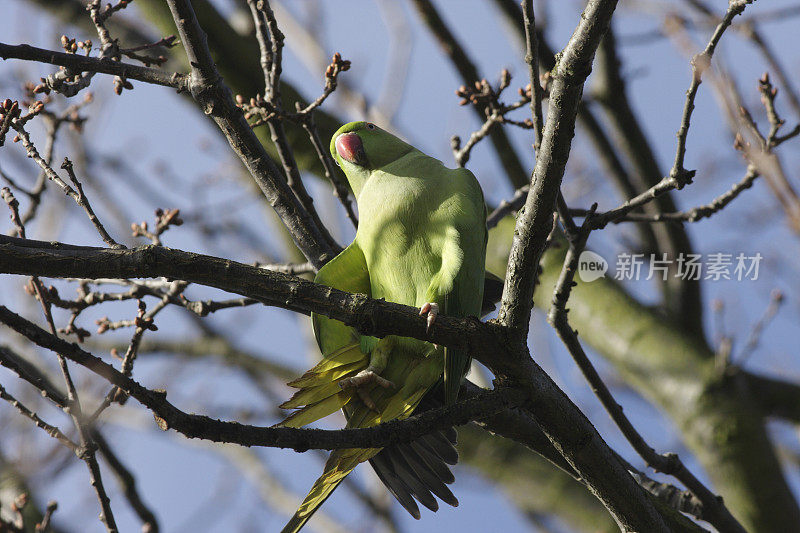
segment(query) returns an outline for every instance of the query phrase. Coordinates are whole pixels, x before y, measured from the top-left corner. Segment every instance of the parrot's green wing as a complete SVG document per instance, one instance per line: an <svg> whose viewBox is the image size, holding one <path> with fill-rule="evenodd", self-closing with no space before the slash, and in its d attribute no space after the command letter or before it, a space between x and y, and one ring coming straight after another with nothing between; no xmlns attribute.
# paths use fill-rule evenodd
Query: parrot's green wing
<svg viewBox="0 0 800 533"><path fill-rule="evenodd" d="M320 269L315 278L315 283L353 293L370 294L370 287L369 274L363 253L355 241ZM354 342L359 343L359 336L352 327L347 326L343 323L316 313L311 313L312 325L317 343L323 355L330 353Z"/></svg>
<svg viewBox="0 0 800 533"><path fill-rule="evenodd" d="M438 212L432 219L431 230L441 232L441 236L427 238L441 243L440 267L432 278L425 294L425 302L438 302L444 315L456 317L479 316L482 310L485 276L484 261L488 232L485 225L486 208L481 189L471 172L465 169L448 169L440 164L435 170L445 175L441 180L427 180L435 186L447 188L443 195L447 198L438 208ZM464 348L445 347L444 352L444 401L447 406L456 401L461 382L469 369L471 358ZM446 224L437 224L437 220L445 220Z"/></svg>
<svg viewBox="0 0 800 533"><path fill-rule="evenodd" d="M337 385L339 381L357 374L368 366L369 362L368 356L361 350L359 336L353 329L340 322L312 312L312 324L317 342L323 355L322 361L300 378L288 384L293 387L299 389L291 399L280 406L286 409L298 409L278 425L289 427L301 427L333 413L347 405L355 396L353 389L343 390ZM322 267L314 280L321 284L350 292L369 294L369 279L363 255L357 245L353 243L332 260Z"/></svg>
<svg viewBox="0 0 800 533"><path fill-rule="evenodd" d="M277 425L291 427L302 427L342 409L356 397L354 389L342 390L338 383L342 379L353 376L367 367L369 363L368 356L361 349L360 337L354 329L340 322L312 312L312 325L317 343L323 355L321 362L288 385L299 389L290 400L280 406L284 408L297 410ZM282 531L286 533L299 531L312 515L356 465L374 455L380 450L335 450L327 462L323 475L318 479L295 514ZM320 269L315 279L316 283L354 293L370 293L369 278L363 254L354 242Z"/></svg>

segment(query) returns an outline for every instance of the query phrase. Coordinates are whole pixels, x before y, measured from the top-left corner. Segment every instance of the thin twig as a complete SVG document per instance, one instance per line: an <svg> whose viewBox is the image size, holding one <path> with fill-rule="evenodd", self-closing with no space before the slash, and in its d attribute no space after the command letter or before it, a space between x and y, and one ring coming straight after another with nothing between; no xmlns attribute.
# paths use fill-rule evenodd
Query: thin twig
<svg viewBox="0 0 800 533"><path fill-rule="evenodd" d="M731 23L734 17L742 13L748 3L753 0L737 0L729 3L728 9L722 20L717 26L705 49L700 53L694 56L691 62L692 66L692 80L686 96L681 122L677 135L678 139L674 163L670 173L655 185L637 196L628 200L619 207L593 217L593 223L594 229L601 229L614 220L624 217L631 211L649 202L668 191L675 189L680 189L693 179L695 172L687 170L683 167L686 150L686 142L690 126L696 96L701 83L703 73L708 69L715 50L722 36Z"/></svg>
<svg viewBox="0 0 800 533"><path fill-rule="evenodd" d="M30 136L23 126L19 125L15 127L12 122L12 126L17 132L20 140L27 153L28 157L34 160L50 180L60 187L64 193L72 198L78 203L79 201L79 195L70 185L66 183L50 165L40 154L31 140Z"/></svg>
<svg viewBox="0 0 800 533"><path fill-rule="evenodd" d="M513 125L525 129L534 129L534 122L530 119L519 121L508 118L507 114L520 108L532 100L527 91L520 90L521 99L510 105L503 104L499 99L502 93L510 84L511 78L508 69L503 69L500 82L496 90L485 80L475 84L477 88L462 86L455 93L462 97L461 105L469 103L486 106L486 117L480 128L472 132L463 147L461 139L458 135L451 137L451 147L456 163L459 167L465 167L471 157L471 152L477 144L491 134L496 125L505 124Z"/></svg>
<svg viewBox="0 0 800 533"><path fill-rule="evenodd" d="M535 18L534 13L533 0L523 0L523 18L525 30L527 48L526 53L525 60L528 65L532 96L530 104L531 110L534 120L535 129L534 127L535 137L534 150L538 153L541 146L544 124L542 109L542 91L539 79L538 58L538 42L535 29Z"/></svg>
<svg viewBox="0 0 800 533"><path fill-rule="evenodd" d="M71 417L80 437L80 446L75 452L86 464L90 473L90 483L95 490L101 509L100 518L109 533L117 533L117 528L110 505L110 501L103 485L101 474L95 455L95 446L88 434L88 430L84 423L81 405L75 385L70 373L66 359L62 353L56 351L57 360L66 386L67 394L67 400L66 409ZM51 307L45 290L38 276L33 275L30 280L36 297L41 305L52 336L60 341L52 314ZM17 227L20 238L25 239L25 228L20 219L18 211L18 204L8 189L3 188L3 197L12 212L12 219Z"/></svg>
<svg viewBox="0 0 800 533"><path fill-rule="evenodd" d="M556 206L556 210L568 237L571 240L577 237L578 229L573 219L568 206L562 192L559 190ZM590 211L592 215L596 208L596 204ZM586 218L590 218L589 214Z"/></svg>
<svg viewBox="0 0 800 533"><path fill-rule="evenodd" d="M159 69L130 64L111 60L83 56L76 54L71 54L33 47L28 45L11 45L0 42L0 58L5 59L13 58L52 64L65 67L72 72L93 72L109 74L153 84L174 88L180 92L188 89L190 78L187 74L165 72Z"/></svg>
<svg viewBox="0 0 800 533"><path fill-rule="evenodd" d="M31 192L29 205L27 210L22 216L22 221L25 225L32 220L36 215L41 204L42 196L49 181L47 174L44 170L40 170L35 184ZM52 163L53 154L56 140L60 127L64 122L58 118L64 118L63 114L59 117L54 117L50 114L42 113L42 116L45 122L47 134L46 142L43 152L43 159L48 165Z"/></svg>
<svg viewBox="0 0 800 533"><path fill-rule="evenodd" d="M626 416L586 355L576 333L569 324L566 307L574 282L574 276L577 271L580 255L592 230L591 221L595 205L570 243L559 278L554 291L552 305L548 314L548 321L556 330L559 336L587 380L595 394L628 441L649 466L656 470L673 476L686 486L703 504L703 519L708 521L721 531L746 533L744 529L715 495L685 467L676 454L660 455L648 444Z"/></svg>
<svg viewBox="0 0 800 533"><path fill-rule="evenodd" d="M22 356L16 353L6 346L0 345L0 365L10 370L37 389L46 398L51 401L60 408L68 412L69 403L64 393L55 386L52 381L35 366Z"/></svg>
<svg viewBox="0 0 800 533"><path fill-rule="evenodd" d="M719 212L733 201L745 190L749 189L760 175L754 166L750 165L744 177L727 191L713 200L709 203L682 212L652 214L640 213L628 213L621 217L612 219L611 223L615 224L623 222L696 222L710 217ZM590 210L582 209L569 209L570 215L582 217L587 215ZM606 217L605 213L599 216Z"/></svg>
<svg viewBox="0 0 800 533"><path fill-rule="evenodd" d="M759 21L767 20L771 17L776 15L782 18L797 16L798 8L794 6L790 8L779 9L774 12L762 12L755 14L738 24L733 25L733 29L752 42L767 62L771 71L775 73L787 94L788 99L796 114L800 116L800 98L788 77L777 56L767 43L758 27ZM698 0L687 2L711 22L716 25L719 21L710 6Z"/></svg>
<svg viewBox="0 0 800 533"><path fill-rule="evenodd" d="M111 237L95 214L84 192L81 184L76 177L72 163L66 156L61 166L62 169L66 171L77 192L77 198L74 200L86 211L87 215L105 243L114 248L125 247L118 243Z"/></svg>
<svg viewBox="0 0 800 533"><path fill-rule="evenodd" d="M497 225L502 218L513 212L515 212L522 208L525 203L530 186L526 185L516 190L512 198L508 200L503 200L494 211L487 216L487 225L488 229L491 229Z"/></svg>
<svg viewBox="0 0 800 533"><path fill-rule="evenodd" d="M251 306L260 303L259 301L251 298L238 298L218 301L211 300L199 301L187 301L185 307L195 313L198 317L203 317L215 312L226 309Z"/></svg>
<svg viewBox="0 0 800 533"><path fill-rule="evenodd" d="M475 65L466 53L462 45L448 27L432 3L428 0L413 0L414 5L420 14L423 21L459 73L463 83L470 86L481 80ZM493 128L489 136L490 139L509 181L516 187L520 187L527 183L528 178L520 159L503 129ZM484 105L477 105L472 107L480 120L485 120L490 113Z"/></svg>
<svg viewBox="0 0 800 533"><path fill-rule="evenodd" d="M48 531L53 514L57 510L58 506L57 502L53 501L48 502L43 516L41 521L37 524L35 529L37 533L43 533Z"/></svg>
<svg viewBox="0 0 800 533"><path fill-rule="evenodd" d="M465 167L469 160L472 150L476 144L488 136L493 130L495 125L502 121L502 114L498 111L494 111L487 116L479 129L471 133L467 142L462 148L460 137L454 136L451 140L451 145L456 163L460 167Z"/></svg>
<svg viewBox="0 0 800 533"><path fill-rule="evenodd" d="M75 452L79 449L79 445L67 437L58 427L48 424L43 420L34 412L28 408L13 396L0 384L0 399L5 400L18 410L22 415L34 422L36 426L42 429L49 435L57 440Z"/></svg>
<svg viewBox="0 0 800 533"><path fill-rule="evenodd" d="M279 29L273 12L267 0L247 0L254 21L261 54L261 64L264 76L266 106L273 111L267 123L287 180L287 184L320 231L330 247L334 249L340 248L322 222L304 185L292 150L288 142L281 119L282 107L280 88L280 77L282 70L282 52L284 45L284 35Z"/></svg>
<svg viewBox="0 0 800 533"><path fill-rule="evenodd" d="M289 112L281 108L280 102L262 99L259 95L247 102L238 94L237 101L248 119L254 116L260 117L250 125L254 127L265 124L274 124L282 128L282 120L286 119L299 124L306 130L325 171L326 176L334 186L334 193L343 205L350 219L357 228L357 222L349 196L349 191L334 170L334 162L320 138L314 118L315 111L338 87L340 73L349 70L351 61L345 61L337 51L333 56L325 71L325 82L323 93L316 99L305 107L299 102L295 102L296 112ZM260 12L251 0L250 7L258 29L257 33L262 53L262 67L265 71L265 77L268 86L272 85L271 80L275 54L272 50L271 40ZM266 18L273 21L267 25L278 27L271 12ZM273 90L272 95L279 94Z"/></svg>
<svg viewBox="0 0 800 533"><path fill-rule="evenodd" d="M737 366L743 366L744 364L756 350L760 341L763 332L770 323L780 309L781 306L784 301L784 297L782 292L778 290L773 290L770 295L770 300L769 304L761 317L753 326L746 342L741 351L741 356L737 362Z"/></svg>
<svg viewBox="0 0 800 533"><path fill-rule="evenodd" d="M100 235L103 241L110 246L117 248L123 246L116 242L108 233L92 209L80 183L75 175L72 163L66 157L61 167L65 170L75 186L77 191L64 181L50 165L48 160L42 157L31 140L28 133L20 122L27 117L22 117L12 122L11 127L17 131L19 138L29 157L33 159L49 179L56 184L81 207L83 208L91 222Z"/></svg>
<svg viewBox="0 0 800 533"><path fill-rule="evenodd" d="M358 226L358 220L353 207L348 188L339 177L335 169L334 162L330 154L321 141L319 134L313 115L313 110L309 111L303 111L307 119L301 122L302 126L307 132L318 157L323 165L325 176L333 185L335 198L336 197L344 207L347 217L356 229Z"/></svg>
<svg viewBox="0 0 800 533"><path fill-rule="evenodd" d="M142 499L137 486L136 479L129 469L123 464L120 458L114 451L105 438L100 432L95 430L92 434L92 438L97 445L99 451L114 474L120 484L123 493L130 505L142 521L142 531L149 533L158 533L160 529L154 513Z"/></svg>
<svg viewBox="0 0 800 533"><path fill-rule="evenodd" d="M156 330L153 318L173 300L179 297L189 284L183 281L174 281L169 291L162 297L161 301L148 312L143 301L139 300L137 317L133 322L135 329L127 348L120 367L123 374L129 378L132 374L133 366L144 333L148 330ZM108 392L101 403L86 421L92 426L103 411L114 402L124 404L127 400L127 395L114 385ZM109 325L108 329L112 329Z"/></svg>
<svg viewBox="0 0 800 533"><path fill-rule="evenodd" d="M691 181L694 175L694 171L687 171L684 167L684 161L686 150L686 142L690 126L691 117L694 109L694 102L701 82L704 71L710 67L712 57L721 38L725 31L731 24L734 18L742 13L747 5L755 0L732 0L723 18L717 26L704 51L692 57L692 81L687 92L681 123L677 136L678 140L673 166L668 177L674 181L674 186L679 189Z"/></svg>

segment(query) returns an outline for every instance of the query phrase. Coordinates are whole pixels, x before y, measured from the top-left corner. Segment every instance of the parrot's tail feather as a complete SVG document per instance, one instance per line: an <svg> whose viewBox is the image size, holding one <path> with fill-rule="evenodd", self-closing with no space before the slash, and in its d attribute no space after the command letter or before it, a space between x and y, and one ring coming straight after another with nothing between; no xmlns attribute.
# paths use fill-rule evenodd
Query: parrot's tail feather
<svg viewBox="0 0 800 533"><path fill-rule="evenodd" d="M369 461L378 476L404 508L416 519L420 519L420 511L414 498L427 507L434 508L438 505L430 494L434 494L450 505L457 506L459 501L446 486L454 481L454 477L448 466L456 464L458 460L458 451L454 448L458 438L454 428L447 428L421 437L409 443L404 443L387 447ZM430 391L422 400L416 410L417 413L442 405Z"/></svg>
<svg viewBox="0 0 800 533"><path fill-rule="evenodd" d="M404 445L398 445L395 453L389 455L394 470L400 479L402 479L415 496L420 503L435 513L438 509L438 502L425 483L421 478L421 473L409 465L403 452Z"/></svg>
<svg viewBox="0 0 800 533"><path fill-rule="evenodd" d="M445 347L444 352L444 372L443 376L444 388L444 401L445 405L451 405L455 403L457 399L462 380L466 375L469 370L471 360L467 353L461 350Z"/></svg>
<svg viewBox="0 0 800 533"><path fill-rule="evenodd" d="M316 421L341 409L355 397L354 389L342 390L337 383L342 379L353 376L368 366L367 356L363 354L357 344L352 344L329 354L322 362L307 372L300 378L288 384L299 389L291 399L281 405L282 408L293 409L299 409L277 425L288 427L301 427Z"/></svg>
<svg viewBox="0 0 800 533"><path fill-rule="evenodd" d="M437 456L441 457L444 462L449 465L455 465L458 461L458 453L455 446L457 445L457 434L455 428L447 428L449 429L427 435L423 442L434 450Z"/></svg>
<svg viewBox="0 0 800 533"><path fill-rule="evenodd" d="M325 356L322 361L299 378L288 383L288 385L294 388L303 388L320 384L320 380L332 372L339 371L343 371L345 367L368 361L368 356L362 352L358 344L349 344Z"/></svg>
<svg viewBox="0 0 800 533"><path fill-rule="evenodd" d="M408 446L414 454L407 457L409 464L414 464L426 470L426 476L422 479L432 479L428 485L433 489L453 482L456 478L450 470L440 458L432 454L421 442L425 437L424 437L417 442L409 442ZM438 492L432 491L443 500L447 502L447 498L441 495ZM449 494L450 499L453 496L449 489L443 494ZM452 505L458 505L449 502Z"/></svg>
<svg viewBox="0 0 800 533"><path fill-rule="evenodd" d="M438 510L438 503L433 496L437 496L448 504L453 505L453 501L457 504L455 497L447 487L443 480L439 479L431 470L422 457L408 444L404 444L398 447L400 453L397 459L400 464L399 471L406 470L412 472L422 485L425 491L429 493L433 504L432 510ZM431 507L423 502L426 506Z"/></svg>
<svg viewBox="0 0 800 533"><path fill-rule="evenodd" d="M314 513L327 499L350 472L359 464L369 459L378 453L381 449L343 449L333 451L326 464L324 471L314 484L294 515L283 529L281 533L297 533Z"/></svg>
<svg viewBox="0 0 800 533"><path fill-rule="evenodd" d="M309 424L327 416L343 408L355 395L354 390L339 391L339 392L311 405L308 405L296 411L275 426L282 427L292 427L299 428Z"/></svg>
<svg viewBox="0 0 800 533"><path fill-rule="evenodd" d="M438 458L447 465L456 465L458 461L458 452L455 447L457 443L455 436L447 435L444 430L427 435L419 440L414 441ZM451 428L455 432L454 428Z"/></svg>
<svg viewBox="0 0 800 533"><path fill-rule="evenodd" d="M344 477L337 482L329 487L331 488L323 498L312 508L303 513L299 509L281 531L281 533L296 533L300 531L305 524L313 515L316 511L327 499L331 495L333 491L344 478Z"/></svg>
<svg viewBox="0 0 800 533"><path fill-rule="evenodd" d="M385 449L369 461L378 477L397 500L415 519L419 520L421 516L412 492L399 476L395 472L391 462L390 456L391 452L387 453Z"/></svg>
<svg viewBox="0 0 800 533"><path fill-rule="evenodd" d="M418 455L423 458L429 467L440 480L447 484L454 482L455 478L444 459L433 451L433 449L430 445L426 444L426 440L431 436L424 436L409 444Z"/></svg>

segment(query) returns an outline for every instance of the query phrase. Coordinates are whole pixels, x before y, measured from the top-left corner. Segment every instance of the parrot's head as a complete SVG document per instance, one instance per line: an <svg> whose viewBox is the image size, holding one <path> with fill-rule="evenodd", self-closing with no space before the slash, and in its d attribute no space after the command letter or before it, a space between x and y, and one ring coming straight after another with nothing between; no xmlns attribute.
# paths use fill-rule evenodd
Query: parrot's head
<svg viewBox="0 0 800 533"><path fill-rule="evenodd" d="M412 146L384 130L369 122L359 121L343 125L333 136L331 140L330 150L334 159L344 171L357 198L361 189L373 170L385 167L395 161L414 150Z"/></svg>

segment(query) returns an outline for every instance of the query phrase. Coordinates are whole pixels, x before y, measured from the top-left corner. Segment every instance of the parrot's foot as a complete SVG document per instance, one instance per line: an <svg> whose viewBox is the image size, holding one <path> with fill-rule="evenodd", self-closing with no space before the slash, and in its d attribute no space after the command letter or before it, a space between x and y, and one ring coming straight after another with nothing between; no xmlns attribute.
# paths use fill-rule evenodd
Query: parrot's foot
<svg viewBox="0 0 800 533"><path fill-rule="evenodd" d="M394 383L378 375L374 370L367 368L354 376L340 380L338 384L341 389L355 388L358 395L361 400L370 410L377 411L374 401L372 400L366 387L372 384L376 384L381 387L386 388L396 388Z"/></svg>
<svg viewBox="0 0 800 533"><path fill-rule="evenodd" d="M423 304L420 308L419 316L427 315L427 323L426 332L429 332L431 327L434 323L439 312L439 306L437 303L429 302Z"/></svg>

